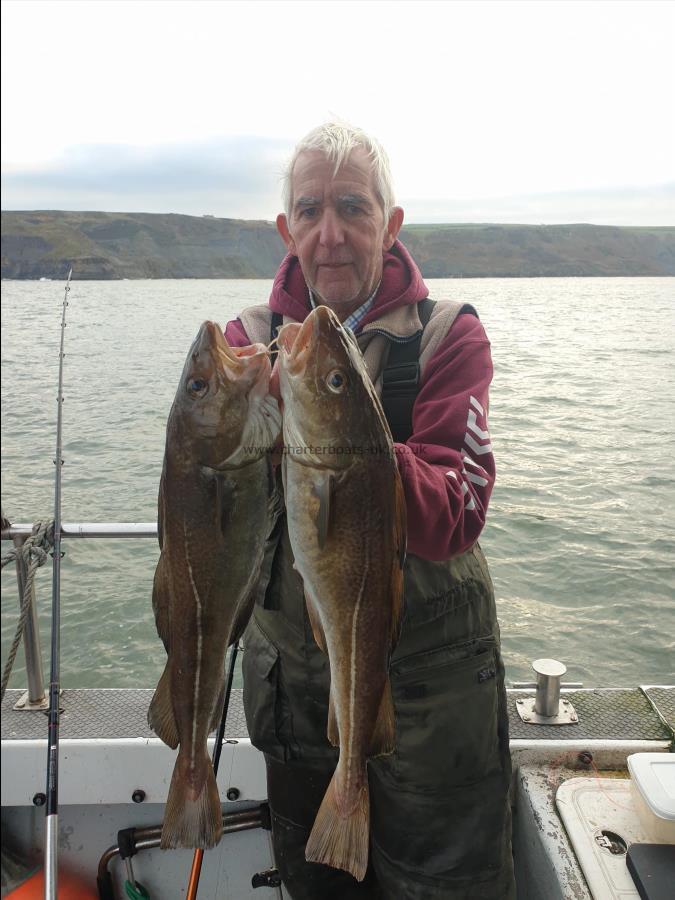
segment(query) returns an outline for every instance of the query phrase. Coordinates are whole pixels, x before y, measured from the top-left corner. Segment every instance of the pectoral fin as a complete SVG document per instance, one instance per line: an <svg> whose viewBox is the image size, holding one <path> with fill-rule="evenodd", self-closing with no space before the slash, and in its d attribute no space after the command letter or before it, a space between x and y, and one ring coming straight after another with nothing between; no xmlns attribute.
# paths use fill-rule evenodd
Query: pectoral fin
<svg viewBox="0 0 675 900"><path fill-rule="evenodd" d="M236 486L236 481L226 475L218 474L214 474L216 497L216 510L217 522L223 535L225 535L235 498Z"/></svg>
<svg viewBox="0 0 675 900"><path fill-rule="evenodd" d="M317 478L314 484L314 491L319 500L319 507L316 521L317 529L318 543L320 550L324 547L329 534L330 527L331 505L331 498L335 477L331 474L321 474Z"/></svg>

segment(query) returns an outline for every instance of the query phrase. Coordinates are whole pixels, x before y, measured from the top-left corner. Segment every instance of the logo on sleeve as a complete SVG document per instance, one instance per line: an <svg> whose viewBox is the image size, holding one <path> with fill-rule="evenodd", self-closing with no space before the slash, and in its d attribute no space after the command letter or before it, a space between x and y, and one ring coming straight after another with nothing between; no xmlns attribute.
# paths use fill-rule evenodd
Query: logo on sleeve
<svg viewBox="0 0 675 900"><path fill-rule="evenodd" d="M473 510L477 507L470 484L485 488L489 482L487 471L468 453L467 447L475 456L480 457L492 452L486 414L480 402L471 395L465 435L462 450L462 459L464 464L461 470L461 488L464 499L466 510ZM451 470L445 474L458 481L458 477L455 471Z"/></svg>

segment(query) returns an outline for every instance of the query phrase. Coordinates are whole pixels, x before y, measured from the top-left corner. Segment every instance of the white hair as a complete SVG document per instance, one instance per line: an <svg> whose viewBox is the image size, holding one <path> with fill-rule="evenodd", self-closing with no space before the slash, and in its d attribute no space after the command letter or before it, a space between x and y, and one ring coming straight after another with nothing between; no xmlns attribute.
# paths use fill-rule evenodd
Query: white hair
<svg viewBox="0 0 675 900"><path fill-rule="evenodd" d="M359 147L365 150L370 159L374 182L374 188L384 214L385 223L387 223L395 204L393 186L388 157L382 145L374 138L361 129L342 122L328 122L312 130L297 144L283 176L282 198L285 212L290 223L292 208L292 179L294 167L298 157L302 152L315 150L323 153L334 165L335 174L354 149Z"/></svg>

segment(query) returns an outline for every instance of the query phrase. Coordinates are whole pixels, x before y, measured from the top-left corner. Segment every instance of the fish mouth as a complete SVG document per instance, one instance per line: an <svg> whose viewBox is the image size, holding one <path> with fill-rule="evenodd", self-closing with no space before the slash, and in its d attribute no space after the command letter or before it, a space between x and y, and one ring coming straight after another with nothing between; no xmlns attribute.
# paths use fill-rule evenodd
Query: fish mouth
<svg viewBox="0 0 675 900"><path fill-rule="evenodd" d="M319 343L325 346L326 342L342 332L342 327L336 315L329 307L322 305L313 309L302 324L290 323L279 330L278 345L284 359L284 366L291 375L297 375L304 371L308 362L317 350Z"/></svg>
<svg viewBox="0 0 675 900"><path fill-rule="evenodd" d="M240 377L245 373L256 373L256 378L265 371L265 362L269 363L269 355L266 347L261 342L242 347L236 347L230 346L221 328L217 323L207 320L202 324L197 340L197 352L204 351L211 355L218 368L222 368L227 377L233 380Z"/></svg>

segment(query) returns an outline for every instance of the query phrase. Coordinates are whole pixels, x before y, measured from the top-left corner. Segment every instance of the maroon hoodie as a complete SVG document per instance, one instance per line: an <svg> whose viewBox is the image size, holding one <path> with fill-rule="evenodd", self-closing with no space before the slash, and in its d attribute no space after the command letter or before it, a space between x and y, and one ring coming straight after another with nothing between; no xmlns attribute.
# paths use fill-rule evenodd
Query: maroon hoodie
<svg viewBox="0 0 675 900"><path fill-rule="evenodd" d="M495 476L495 467L487 424L488 390L493 372L489 342L480 321L471 313L458 316L426 367L413 409L412 435L405 444L395 444L406 500L409 551L427 560L444 560L462 553L473 545L482 531ZM360 323L360 327L379 319L384 312L426 298L428 290L416 265L403 245L397 240L391 250L385 254L382 279L372 308ZM283 260L275 278L269 303L271 309L301 323L310 311L309 293L297 258L289 254ZM251 342L237 318L226 325L225 336L232 346L243 346Z"/></svg>

